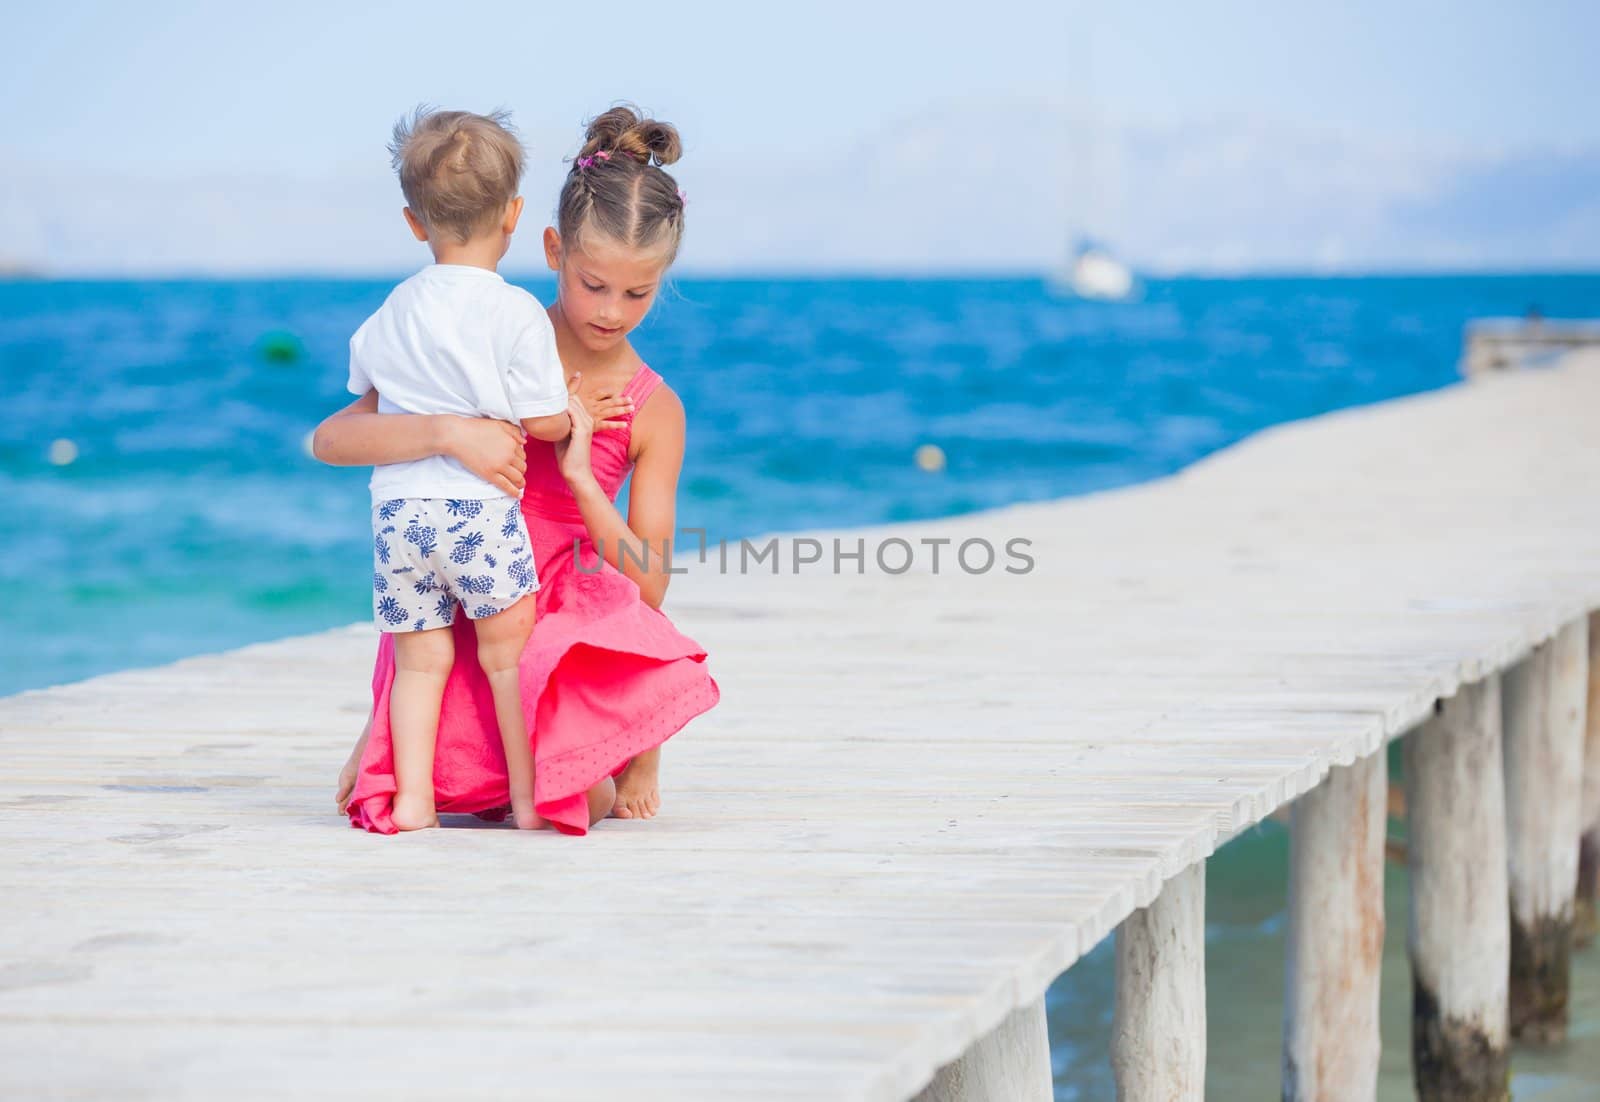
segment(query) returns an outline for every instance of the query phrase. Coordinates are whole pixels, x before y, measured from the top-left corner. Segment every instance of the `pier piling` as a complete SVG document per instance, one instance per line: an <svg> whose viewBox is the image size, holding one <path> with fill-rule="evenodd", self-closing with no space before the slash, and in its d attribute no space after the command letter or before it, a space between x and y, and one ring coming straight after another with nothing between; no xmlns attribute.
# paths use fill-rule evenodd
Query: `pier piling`
<svg viewBox="0 0 1600 1102"><path fill-rule="evenodd" d="M914 1097L913 1102L984 1102L993 1098L1023 1102L1052 1102L1053 1082L1045 1004L1042 997L1034 1003L1014 1010L995 1028L971 1046L958 1059L940 1068L932 1082Z"/></svg>
<svg viewBox="0 0 1600 1102"><path fill-rule="evenodd" d="M1586 622L1574 621L1505 674L1503 688L1507 837L1510 907L1509 1025L1512 1038L1534 1044L1558 1044L1566 1035L1574 895L1577 877L1588 666Z"/></svg>
<svg viewBox="0 0 1600 1102"><path fill-rule="evenodd" d="M1412 1052L1415 1085L1420 1102L1501 1102L1508 1098L1509 1075L1507 997L1509 966L1505 793L1502 757L1502 692L1499 675L1493 675L1436 704L1435 714L1405 738L1403 770L1408 812L1411 901L1408 940L1413 978Z"/></svg>
<svg viewBox="0 0 1600 1102"><path fill-rule="evenodd" d="M1155 901L1126 918L1116 933L1116 1003L1113 1021L1112 1066L1120 1102L1201 1102L1204 1096L1206 1045L1206 1006L1204 951L1205 867L1200 862L1168 881Z"/></svg>
<svg viewBox="0 0 1600 1102"><path fill-rule="evenodd" d="M1589 944L1600 930L1600 613L1592 613L1588 619L1588 682L1585 724L1586 728L1581 805L1581 832L1574 921L1574 943L1580 947Z"/></svg>
<svg viewBox="0 0 1600 1102"><path fill-rule="evenodd" d="M1375 1097L1380 1045L1378 1006L1384 927L1384 846L1387 822L1387 757L1380 751L1347 767L1335 767L1322 784L1299 799L1292 808L1282 1093L1285 1102L1359 1102Z"/></svg>

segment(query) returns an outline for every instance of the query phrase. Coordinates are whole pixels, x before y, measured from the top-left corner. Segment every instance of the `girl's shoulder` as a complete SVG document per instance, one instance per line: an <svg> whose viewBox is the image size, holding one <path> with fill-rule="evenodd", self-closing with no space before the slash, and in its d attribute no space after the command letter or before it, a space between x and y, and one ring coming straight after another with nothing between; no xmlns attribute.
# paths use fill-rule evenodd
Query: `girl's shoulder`
<svg viewBox="0 0 1600 1102"><path fill-rule="evenodd" d="M680 398L664 378L647 366L643 366L636 376L633 391L635 403L635 417L645 419L652 423L683 422L684 408Z"/></svg>
<svg viewBox="0 0 1600 1102"><path fill-rule="evenodd" d="M634 396L636 404L631 427L630 452L635 459L651 446L681 450L684 440L686 416L681 399L669 384L646 365L636 377L637 387Z"/></svg>

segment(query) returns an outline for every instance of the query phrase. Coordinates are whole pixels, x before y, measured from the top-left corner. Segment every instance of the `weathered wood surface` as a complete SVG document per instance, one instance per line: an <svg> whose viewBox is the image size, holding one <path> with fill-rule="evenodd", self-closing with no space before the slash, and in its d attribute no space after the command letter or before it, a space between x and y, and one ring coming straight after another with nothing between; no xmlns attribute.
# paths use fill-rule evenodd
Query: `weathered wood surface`
<svg viewBox="0 0 1600 1102"><path fill-rule="evenodd" d="M915 1096L914 1102L977 1102L988 1099L1002 1099L1008 1102L1052 1102L1054 1095L1046 1009L1042 994L1033 1004L1016 1009L992 1031L972 1044L960 1058L941 1067L931 1083Z"/></svg>
<svg viewBox="0 0 1600 1102"><path fill-rule="evenodd" d="M1439 704L1438 712L1405 739L1403 772L1406 798L1411 905L1407 932L1413 984L1412 1047L1413 1078L1419 1102L1503 1102L1508 1097L1509 1067L1508 982L1510 947L1508 896L1506 796L1503 765L1502 677L1496 674L1462 689Z"/></svg>
<svg viewBox="0 0 1600 1102"><path fill-rule="evenodd" d="M1300 797L1292 807L1282 1080L1284 1102L1368 1102L1375 1097L1380 1055L1379 1011L1380 973L1385 930L1384 870L1388 796L1387 755L1378 752L1348 766L1336 767L1322 785Z"/></svg>
<svg viewBox="0 0 1600 1102"><path fill-rule="evenodd" d="M1511 1037L1532 1044L1555 1044L1566 1039L1575 894L1578 876L1584 758L1586 697L1588 692L1587 617L1570 624L1503 675L1505 787L1511 940L1509 1005Z"/></svg>
<svg viewBox="0 0 1600 1102"><path fill-rule="evenodd" d="M1206 1060L1205 863L1195 864L1166 883L1155 901L1128 917L1117 930L1115 946L1116 999L1111 1040L1111 1064L1120 1102L1204 1102Z"/></svg>
<svg viewBox="0 0 1600 1102"><path fill-rule="evenodd" d="M348 830L331 812L332 778L363 717L374 636L362 626L0 701L0 880L8 905L0 941L0 1095L242 1096L561 1097L592 1089L651 1098L905 1099L1047 987L1072 962L1223 841L1430 715L1435 700L1514 661L1600 601L1600 451L1594 443L1600 372L1593 363L1512 376L1271 430L1171 478L1124 491L828 538L1031 538L1032 573L965 575L949 561L888 577L867 557L866 574L724 575L702 565L674 582L669 610L711 652L724 703L666 744L663 813L653 821L607 821L585 839L472 829L382 839Z"/></svg>
<svg viewBox="0 0 1600 1102"><path fill-rule="evenodd" d="M1580 808L1582 828L1575 906L1574 937L1576 946L1585 946L1591 943L1600 924L1597 906L1600 901L1600 613L1592 613L1589 619L1588 655L1589 667L1582 797Z"/></svg>

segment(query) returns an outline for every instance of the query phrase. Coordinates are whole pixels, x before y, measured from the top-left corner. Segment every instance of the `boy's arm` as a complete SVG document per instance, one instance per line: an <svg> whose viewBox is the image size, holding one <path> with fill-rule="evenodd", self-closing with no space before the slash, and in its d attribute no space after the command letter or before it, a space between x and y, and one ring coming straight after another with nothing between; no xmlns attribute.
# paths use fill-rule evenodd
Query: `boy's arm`
<svg viewBox="0 0 1600 1102"><path fill-rule="evenodd" d="M566 439L571 433L571 418L564 408L561 413L522 418L521 423L524 431L530 436L544 441L555 442Z"/></svg>
<svg viewBox="0 0 1600 1102"><path fill-rule="evenodd" d="M529 436L552 443L565 439L571 434L571 423L567 408L569 391L556 344L554 329L542 307L529 296L525 305L529 312L522 316L522 325L505 370L505 382L512 412Z"/></svg>
<svg viewBox="0 0 1600 1102"><path fill-rule="evenodd" d="M326 418L315 430L312 440L312 455L323 463L336 466L362 466L404 462L450 453L450 422L461 419L450 415L378 414L378 391L369 389L363 396Z"/></svg>
<svg viewBox="0 0 1600 1102"><path fill-rule="evenodd" d="M510 496L519 496L525 481L526 458L521 430L505 421L492 418L467 418L454 415L386 414L377 412L378 392L372 390L322 421L313 434L312 451L316 459L334 466L361 466L405 462L437 455L448 455Z"/></svg>
<svg viewBox="0 0 1600 1102"><path fill-rule="evenodd" d="M372 322L370 317L350 339L347 390L358 398L320 423L312 437L312 453L319 461L336 466L379 465L406 462L445 453L446 422L442 416L378 413L379 394L373 374L367 369L363 350L368 329Z"/></svg>

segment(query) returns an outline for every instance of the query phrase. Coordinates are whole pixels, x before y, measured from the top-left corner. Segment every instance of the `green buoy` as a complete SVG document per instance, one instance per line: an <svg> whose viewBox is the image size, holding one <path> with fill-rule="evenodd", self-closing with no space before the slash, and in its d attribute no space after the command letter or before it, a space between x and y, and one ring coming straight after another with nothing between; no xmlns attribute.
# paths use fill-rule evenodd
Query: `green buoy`
<svg viewBox="0 0 1600 1102"><path fill-rule="evenodd" d="M288 331L278 330L266 333L258 340L257 349L262 359L270 363L284 365L295 363L304 357L305 349L298 337Z"/></svg>

